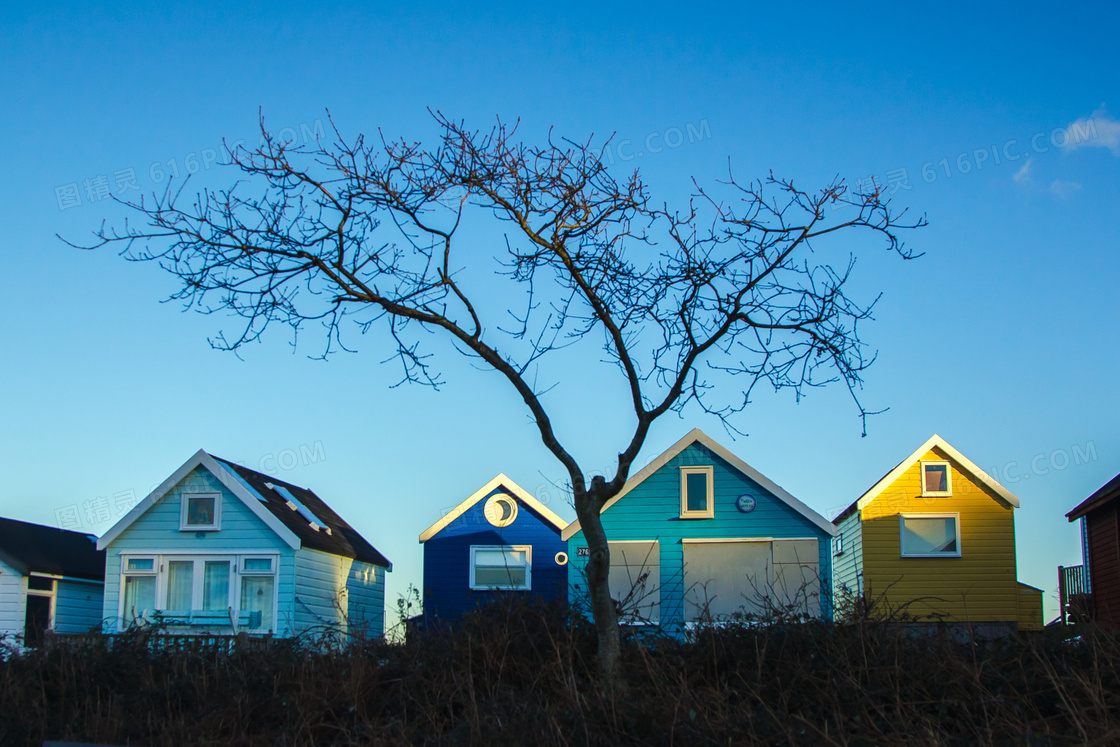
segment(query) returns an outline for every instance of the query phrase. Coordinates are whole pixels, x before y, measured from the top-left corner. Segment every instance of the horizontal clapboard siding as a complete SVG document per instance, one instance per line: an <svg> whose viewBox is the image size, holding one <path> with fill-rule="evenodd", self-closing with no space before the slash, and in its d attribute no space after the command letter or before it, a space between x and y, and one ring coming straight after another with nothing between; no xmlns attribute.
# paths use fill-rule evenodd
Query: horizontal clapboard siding
<svg viewBox="0 0 1120 747"><path fill-rule="evenodd" d="M1114 625L1120 624L1120 530L1118 510L1120 502L1114 501L1086 514L1090 576L1090 585L1095 617L1098 621Z"/></svg>
<svg viewBox="0 0 1120 747"><path fill-rule="evenodd" d="M872 599L881 599L891 610L902 610L920 617L935 616L952 622L1012 622L1018 620L1019 594L1016 567L1013 508L939 449L933 449L921 459L950 461L952 496L922 497L920 459L862 510L863 565L865 590ZM960 513L961 557L927 558L902 557L900 513Z"/></svg>
<svg viewBox="0 0 1120 747"><path fill-rule="evenodd" d="M838 538L841 538L843 553L833 556L834 594L838 604L843 594L859 594L860 582L859 576L862 572L862 556L863 544L862 527L859 517L859 512L855 511L838 525Z"/></svg>
<svg viewBox="0 0 1120 747"><path fill-rule="evenodd" d="M56 582L54 629L56 633L83 633L101 629L103 617L103 585L99 582L82 582L63 579Z"/></svg>
<svg viewBox="0 0 1120 747"><path fill-rule="evenodd" d="M621 499L601 514L608 541L658 540L660 556L660 621L663 629L678 634L684 622L684 605L683 539L747 538L817 538L819 570L822 581L822 614L830 618L832 565L830 535L791 507L699 443L692 443ZM706 519L681 519L681 467L713 465L714 518ZM572 600L586 600L586 557L579 557L580 549L587 546L583 532L579 531L569 539L570 569L568 574ZM748 513L738 511L737 500L744 493L755 498L755 509Z"/></svg>
<svg viewBox="0 0 1120 747"><path fill-rule="evenodd" d="M0 561L0 637L7 636L23 636L26 609L25 602L26 580L19 571Z"/></svg>

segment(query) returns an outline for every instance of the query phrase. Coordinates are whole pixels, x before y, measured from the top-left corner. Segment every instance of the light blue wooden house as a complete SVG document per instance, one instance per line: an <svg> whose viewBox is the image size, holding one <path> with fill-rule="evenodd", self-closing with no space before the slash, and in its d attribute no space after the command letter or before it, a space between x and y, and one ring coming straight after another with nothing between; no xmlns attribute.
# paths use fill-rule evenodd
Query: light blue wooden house
<svg viewBox="0 0 1120 747"><path fill-rule="evenodd" d="M392 569L389 561L313 492L199 451L101 538L97 547L106 551L104 610L110 631L120 631L133 624L162 624L173 632L225 634L242 631L286 637L309 631L336 631L342 634L379 636L383 634L385 573Z"/></svg>
<svg viewBox="0 0 1120 747"><path fill-rule="evenodd" d="M18 644L37 645L48 630L58 633L84 633L101 627L105 555L96 548L96 536L0 517L0 637Z"/></svg>
<svg viewBox="0 0 1120 747"><path fill-rule="evenodd" d="M567 545L560 536L566 524L559 516L503 474L499 474L422 533L418 539L424 546L423 596L423 625L456 621L469 609L493 600L526 597L545 601L565 600L567 591Z"/></svg>
<svg viewBox="0 0 1120 747"><path fill-rule="evenodd" d="M831 539L836 531L833 524L696 428L627 481L622 491L604 506L601 516L611 552L610 588L626 624L655 626L678 637L699 621L716 620L734 614L831 617ZM586 598L587 544L578 520L569 525L561 535L569 544L571 600Z"/></svg>

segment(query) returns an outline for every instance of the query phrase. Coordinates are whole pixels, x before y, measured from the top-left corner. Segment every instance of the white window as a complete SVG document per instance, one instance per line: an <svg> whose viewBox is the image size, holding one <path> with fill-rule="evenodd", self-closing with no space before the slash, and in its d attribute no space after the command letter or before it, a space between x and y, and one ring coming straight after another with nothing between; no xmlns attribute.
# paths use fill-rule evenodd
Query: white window
<svg viewBox="0 0 1120 747"><path fill-rule="evenodd" d="M901 552L902 557L961 557L961 542L959 514L900 514Z"/></svg>
<svg viewBox="0 0 1120 747"><path fill-rule="evenodd" d="M154 557L141 558L125 556L122 560L122 616L125 626L130 625L146 610L156 609L157 565Z"/></svg>
<svg viewBox="0 0 1120 747"><path fill-rule="evenodd" d="M945 461L922 461L921 465L922 485L922 496L947 496L952 495L951 486L951 472L949 462Z"/></svg>
<svg viewBox="0 0 1120 747"><path fill-rule="evenodd" d="M125 625L131 624L146 611L158 611L180 620L200 617L198 613L260 612L260 622L251 626L253 630L267 631L275 628L277 560L276 556L237 556L203 555L199 556L162 556L122 557L122 589L121 616ZM226 619L219 615L216 619Z"/></svg>
<svg viewBox="0 0 1120 747"><path fill-rule="evenodd" d="M837 556L842 555L844 551L843 540L843 535L839 534L833 539L834 549L834 555Z"/></svg>
<svg viewBox="0 0 1120 747"><path fill-rule="evenodd" d="M621 611L620 621L627 624L660 623L660 561L658 540L648 541L623 541L609 542L610 559L609 588L612 597Z"/></svg>
<svg viewBox="0 0 1120 747"><path fill-rule="evenodd" d="M183 493L181 499L181 514L180 531L216 531L220 529L221 499L219 493Z"/></svg>
<svg viewBox="0 0 1120 747"><path fill-rule="evenodd" d="M681 518L714 518L714 466L700 466L698 467L681 467Z"/></svg>
<svg viewBox="0 0 1120 747"><path fill-rule="evenodd" d="M273 612L276 582L273 558L267 557L247 557L242 559L240 606L241 611L261 612L261 629L273 630Z"/></svg>
<svg viewBox="0 0 1120 747"><path fill-rule="evenodd" d="M56 582L54 578L37 575L29 575L27 579L27 590L25 602L24 644L28 646L37 646L42 643L45 632L54 628Z"/></svg>
<svg viewBox="0 0 1120 747"><path fill-rule="evenodd" d="M520 545L516 546L470 546L470 588L476 590L531 590L531 546Z"/></svg>

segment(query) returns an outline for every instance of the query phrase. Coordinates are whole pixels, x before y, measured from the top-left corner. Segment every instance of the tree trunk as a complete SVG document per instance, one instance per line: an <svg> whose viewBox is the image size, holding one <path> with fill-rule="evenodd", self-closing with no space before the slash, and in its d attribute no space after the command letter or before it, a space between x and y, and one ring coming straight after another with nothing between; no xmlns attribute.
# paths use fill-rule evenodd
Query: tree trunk
<svg viewBox="0 0 1120 747"><path fill-rule="evenodd" d="M605 501L602 492L602 477L595 477L590 491L577 491L574 496L576 510L589 550L589 557L586 569L586 579L592 615L598 638L598 658L600 670L606 684L612 687L623 686L620 659L620 637L616 605L609 592L610 551L601 521L600 511Z"/></svg>

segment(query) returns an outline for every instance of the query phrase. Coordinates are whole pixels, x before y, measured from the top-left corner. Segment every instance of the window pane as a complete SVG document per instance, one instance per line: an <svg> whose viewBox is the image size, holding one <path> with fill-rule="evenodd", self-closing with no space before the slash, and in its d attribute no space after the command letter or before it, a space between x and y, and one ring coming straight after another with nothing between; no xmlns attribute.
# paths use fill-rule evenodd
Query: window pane
<svg viewBox="0 0 1120 747"><path fill-rule="evenodd" d="M611 568L609 578L610 595L621 605L623 619L628 622L659 622L660 580L659 547L657 541L641 542L609 543L611 558Z"/></svg>
<svg viewBox="0 0 1120 747"><path fill-rule="evenodd" d="M150 571L154 570L154 559L150 558L142 558L138 559L134 558L127 559L127 570L133 570L138 571L145 570Z"/></svg>
<svg viewBox="0 0 1120 747"><path fill-rule="evenodd" d="M227 610L230 605L229 585L230 565L229 561L205 561L203 596L203 610Z"/></svg>
<svg viewBox="0 0 1120 747"><path fill-rule="evenodd" d="M475 550L475 562L477 566L522 566L526 563L524 551L514 550Z"/></svg>
<svg viewBox="0 0 1120 747"><path fill-rule="evenodd" d="M253 571L260 572L271 572L272 568L272 559L268 558L246 558L243 562L243 569L247 572Z"/></svg>
<svg viewBox="0 0 1120 747"><path fill-rule="evenodd" d="M54 591L54 579L37 576L28 576L28 590L50 591Z"/></svg>
<svg viewBox="0 0 1120 747"><path fill-rule="evenodd" d="M215 498L212 496L196 497L188 498L187 525L193 525L205 526L214 524L215 512Z"/></svg>
<svg viewBox="0 0 1120 747"><path fill-rule="evenodd" d="M475 586L523 587L526 585L526 569L522 567L476 567L475 574Z"/></svg>
<svg viewBox="0 0 1120 747"><path fill-rule="evenodd" d="M143 610L155 608L155 598L156 578L152 576L126 576L124 586L124 622L129 625Z"/></svg>
<svg viewBox="0 0 1120 747"><path fill-rule="evenodd" d="M707 510L707 473L688 473L686 476L686 485L687 491L686 506L688 511L698 511L702 512Z"/></svg>
<svg viewBox="0 0 1120 747"><path fill-rule="evenodd" d="M936 518L904 518L904 538L905 554L919 554L956 553L958 549L956 541L956 521L954 517Z"/></svg>
<svg viewBox="0 0 1120 747"><path fill-rule="evenodd" d="M947 465L926 465L924 473L925 475L925 492L948 492L948 484Z"/></svg>
<svg viewBox="0 0 1120 747"><path fill-rule="evenodd" d="M168 565L168 583L167 600L165 609L177 611L187 611L192 609L193 583L193 561L170 561Z"/></svg>
<svg viewBox="0 0 1120 747"><path fill-rule="evenodd" d="M240 606L242 611L257 612L262 612L261 629L273 630L272 610L275 578L271 576L259 576L242 578L241 595L241 602Z"/></svg>

